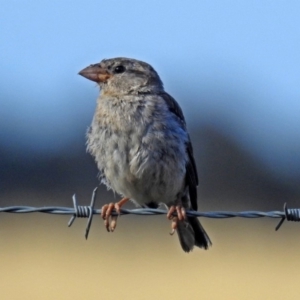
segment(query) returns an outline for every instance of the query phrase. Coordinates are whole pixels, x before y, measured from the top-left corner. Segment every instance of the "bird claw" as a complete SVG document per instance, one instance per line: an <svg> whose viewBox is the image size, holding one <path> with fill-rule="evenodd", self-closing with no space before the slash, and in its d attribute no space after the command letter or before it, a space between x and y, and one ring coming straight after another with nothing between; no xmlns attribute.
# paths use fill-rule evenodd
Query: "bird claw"
<svg viewBox="0 0 300 300"><path fill-rule="evenodd" d="M169 209L168 214L167 212L167 217L170 221L171 220L174 218L173 213L176 212L177 214L177 216L178 220L182 221L183 220L186 218L186 213L185 208L180 205L174 206L173 204Z"/></svg>
<svg viewBox="0 0 300 300"><path fill-rule="evenodd" d="M173 235L175 232L177 228L178 217L177 219L177 217L173 217L172 219L171 228L172 229L170 233L170 235Z"/></svg>
<svg viewBox="0 0 300 300"><path fill-rule="evenodd" d="M110 230L112 233L115 229L117 224L117 220L118 216L111 216L110 229ZM118 215L120 215L119 213Z"/></svg>
<svg viewBox="0 0 300 300"><path fill-rule="evenodd" d="M106 227L107 232L112 232L116 229L117 223L117 219L118 217L121 213L121 207L130 199L128 198L124 198L119 201L120 202L114 203L110 203L103 206L102 205L101 214L102 219L103 217L105 227ZM112 215L113 210L115 210L117 214L118 215Z"/></svg>
<svg viewBox="0 0 300 300"><path fill-rule="evenodd" d="M115 209L115 204L113 203L109 203L111 204L107 204L103 206L102 207L101 212L101 216L104 221L104 225L105 225L107 231L109 232L114 230L116 226L116 219L115 219L113 224L113 219L111 219L115 216L111 216L112 211ZM111 226L114 225L114 227Z"/></svg>
<svg viewBox="0 0 300 300"><path fill-rule="evenodd" d="M183 221L186 217L186 213L185 208L180 205L174 206L174 205L170 207L168 212L167 214L167 218L172 221L171 226L171 230L170 235L173 235L175 232L177 228L178 221ZM173 213L176 212L177 214L177 216L174 216Z"/></svg>

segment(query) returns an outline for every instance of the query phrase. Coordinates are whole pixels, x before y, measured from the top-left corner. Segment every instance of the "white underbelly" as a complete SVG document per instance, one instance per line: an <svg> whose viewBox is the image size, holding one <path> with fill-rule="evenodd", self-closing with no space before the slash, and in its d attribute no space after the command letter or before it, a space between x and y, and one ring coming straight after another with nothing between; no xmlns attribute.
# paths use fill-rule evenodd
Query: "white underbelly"
<svg viewBox="0 0 300 300"><path fill-rule="evenodd" d="M154 155L155 149L147 153L142 149L130 160L124 156L122 152L115 150L110 157L110 166L105 169L105 175L112 189L126 197L130 198L141 205L151 202L164 203L168 203L175 200L184 187L185 173L185 158L174 160L174 155L165 155L161 157Z"/></svg>

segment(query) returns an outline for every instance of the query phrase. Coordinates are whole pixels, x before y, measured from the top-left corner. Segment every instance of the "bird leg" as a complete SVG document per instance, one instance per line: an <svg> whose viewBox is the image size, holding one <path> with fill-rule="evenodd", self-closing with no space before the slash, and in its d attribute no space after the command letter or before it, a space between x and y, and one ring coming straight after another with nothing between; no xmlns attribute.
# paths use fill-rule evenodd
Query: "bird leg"
<svg viewBox="0 0 300 300"><path fill-rule="evenodd" d="M172 235L176 232L175 231L177 228L178 221L181 221L185 219L186 217L186 213L185 208L180 205L175 205L177 206L172 205L169 209L167 214L167 218L172 221L171 225L172 231L171 229L170 235ZM177 216L174 216L173 213L176 212L177 214Z"/></svg>
<svg viewBox="0 0 300 300"><path fill-rule="evenodd" d="M120 210L123 205L127 202L128 202L129 198L122 198L119 202L115 203L105 204L107 205L102 206L101 213L101 217L103 218L104 222L104 224L108 232L112 232L115 230L117 223L117 218L120 214L121 212ZM116 211L118 215L114 216L111 215L111 214L114 209Z"/></svg>

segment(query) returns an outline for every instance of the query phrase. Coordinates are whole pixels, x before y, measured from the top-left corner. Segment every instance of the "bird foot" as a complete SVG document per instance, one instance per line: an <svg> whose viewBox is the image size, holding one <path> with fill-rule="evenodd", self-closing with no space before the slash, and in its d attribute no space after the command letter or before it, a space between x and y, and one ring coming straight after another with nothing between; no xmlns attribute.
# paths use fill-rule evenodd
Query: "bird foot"
<svg viewBox="0 0 300 300"><path fill-rule="evenodd" d="M124 198L119 201L120 202L105 204L103 207L102 205L101 214L102 219L103 217L105 227L108 232L112 232L116 229L117 223L117 218L120 214L121 212L120 210L123 205L127 202L128 202L129 198ZM112 215L112 211L115 210L117 213L117 215Z"/></svg>
<svg viewBox="0 0 300 300"><path fill-rule="evenodd" d="M186 217L186 213L185 208L180 205L176 205L178 206L171 206L167 214L167 218L172 221L171 226L172 231L171 229L170 235L173 235L175 232L177 228L178 221L181 221L185 219ZM175 212L177 213L177 216L173 216L174 211Z"/></svg>

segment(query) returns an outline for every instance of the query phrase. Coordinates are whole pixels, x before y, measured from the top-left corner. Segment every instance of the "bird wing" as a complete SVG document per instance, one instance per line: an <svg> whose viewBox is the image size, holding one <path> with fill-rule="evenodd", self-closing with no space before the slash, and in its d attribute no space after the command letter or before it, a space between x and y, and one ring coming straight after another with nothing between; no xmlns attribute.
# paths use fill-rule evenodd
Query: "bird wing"
<svg viewBox="0 0 300 300"><path fill-rule="evenodd" d="M197 195L198 177L195 160L193 153L193 149L189 135L188 136L188 141L186 147L187 152L188 156L188 161L186 165L186 185L189 189L189 196L191 204L192 209L197 210L198 205L197 204ZM181 108L174 98L167 93L163 92L160 95L165 101L170 111L178 117L182 123L182 127L186 130L186 124L184 116Z"/></svg>

